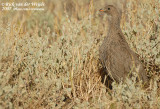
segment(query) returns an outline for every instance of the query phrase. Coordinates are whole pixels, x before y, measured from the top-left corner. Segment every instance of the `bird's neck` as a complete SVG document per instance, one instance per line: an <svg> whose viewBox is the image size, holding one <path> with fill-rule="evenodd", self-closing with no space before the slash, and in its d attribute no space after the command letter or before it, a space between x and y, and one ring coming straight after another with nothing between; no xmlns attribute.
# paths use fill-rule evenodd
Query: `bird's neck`
<svg viewBox="0 0 160 109"><path fill-rule="evenodd" d="M119 30L120 28L120 17L117 17L109 19L109 28L108 26L109 30L113 29L111 30L115 29L113 30Z"/></svg>

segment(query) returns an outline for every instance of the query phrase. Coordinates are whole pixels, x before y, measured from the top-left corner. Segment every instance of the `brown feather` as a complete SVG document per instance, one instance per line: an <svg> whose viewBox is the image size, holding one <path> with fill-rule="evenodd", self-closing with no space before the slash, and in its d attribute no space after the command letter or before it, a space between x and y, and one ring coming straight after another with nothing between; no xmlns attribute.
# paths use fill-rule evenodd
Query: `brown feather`
<svg viewBox="0 0 160 109"><path fill-rule="evenodd" d="M109 20L109 24L108 35L105 37L103 42L99 49L100 59L104 67L106 67L106 68L108 72L111 77L112 78L118 82L120 82L122 78L123 81L124 79L124 78L128 76L129 72L133 71L138 73L139 78L144 82L147 82L148 80L146 73L142 64L138 58L137 54L132 51L129 46L121 30L120 26L120 22L121 16L117 9L113 6L112 5L108 5L103 9L103 12L107 13L111 17ZM138 70L138 71L136 70L137 68Z"/></svg>

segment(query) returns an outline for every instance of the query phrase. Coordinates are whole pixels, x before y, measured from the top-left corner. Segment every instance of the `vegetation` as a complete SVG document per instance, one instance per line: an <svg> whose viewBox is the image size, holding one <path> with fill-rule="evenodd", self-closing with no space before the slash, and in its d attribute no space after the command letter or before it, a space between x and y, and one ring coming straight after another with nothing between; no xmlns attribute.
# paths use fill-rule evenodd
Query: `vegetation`
<svg viewBox="0 0 160 109"><path fill-rule="evenodd" d="M131 48L140 55L140 58L144 64L151 82L147 88L143 88L142 83L136 83L136 77L132 77L131 79L126 79L126 82L118 84L114 82L112 84L112 89L107 88L103 82L101 82L100 70L102 67L99 61L99 47L107 31L107 21L104 15L100 15L98 11L105 4L104 0L95 3L93 0L65 0L67 1L61 0L45 0L45 11L4 11L0 10L0 108L13 109L26 108L24 109L47 108L52 108L77 109L81 108L92 109L119 109L123 108L130 109L160 109L160 28L160 1L156 0L152 1L148 0L144 0L140 1L136 0L127 0L125 6L121 22L121 27ZM24 2L19 0L18 0L15 2ZM13 2L12 0L8 0L8 2ZM7 1L3 0L1 1L5 2Z"/></svg>

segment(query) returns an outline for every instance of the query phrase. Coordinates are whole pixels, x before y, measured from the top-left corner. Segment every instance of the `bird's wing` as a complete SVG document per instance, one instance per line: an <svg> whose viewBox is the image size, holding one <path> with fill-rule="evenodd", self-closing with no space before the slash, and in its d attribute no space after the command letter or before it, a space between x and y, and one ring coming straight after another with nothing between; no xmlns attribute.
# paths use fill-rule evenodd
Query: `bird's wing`
<svg viewBox="0 0 160 109"><path fill-rule="evenodd" d="M113 74L111 75L115 77L114 78L120 79L118 77L122 78L123 77L130 71L130 64L131 60L130 62L130 57L127 52L123 50L123 52L120 48L122 47L118 46L120 47L113 47L113 49L111 49L109 55L108 54L108 59L107 59L108 61L106 62L107 70L108 70Z"/></svg>
<svg viewBox="0 0 160 109"><path fill-rule="evenodd" d="M120 43L122 44L120 44L123 50L129 54L130 54L130 59L134 62L130 65L136 66L132 64L138 64L139 62L139 57L138 59L139 55L132 50L131 49L129 46L129 45L125 39L125 38L122 32L120 31L119 30L118 34L120 38Z"/></svg>
<svg viewBox="0 0 160 109"><path fill-rule="evenodd" d="M128 74L129 71L130 73L132 61L132 57L135 58L132 56L132 52L129 47L127 42L126 41L123 36L120 36L122 35L118 33L117 35L119 36L116 36L120 38L118 38L111 43L110 48L107 59L108 61L105 63L107 67L107 70L111 70L110 71L114 79L116 79L116 80L122 77L123 77Z"/></svg>

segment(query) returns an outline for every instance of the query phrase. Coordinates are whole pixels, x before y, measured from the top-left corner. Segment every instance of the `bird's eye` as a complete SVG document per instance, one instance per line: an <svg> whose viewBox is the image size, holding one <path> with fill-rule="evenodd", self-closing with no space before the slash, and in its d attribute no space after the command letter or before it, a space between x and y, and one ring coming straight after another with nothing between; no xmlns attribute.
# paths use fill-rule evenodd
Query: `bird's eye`
<svg viewBox="0 0 160 109"><path fill-rule="evenodd" d="M110 8L107 9L110 10Z"/></svg>

